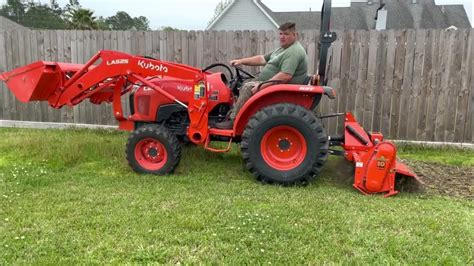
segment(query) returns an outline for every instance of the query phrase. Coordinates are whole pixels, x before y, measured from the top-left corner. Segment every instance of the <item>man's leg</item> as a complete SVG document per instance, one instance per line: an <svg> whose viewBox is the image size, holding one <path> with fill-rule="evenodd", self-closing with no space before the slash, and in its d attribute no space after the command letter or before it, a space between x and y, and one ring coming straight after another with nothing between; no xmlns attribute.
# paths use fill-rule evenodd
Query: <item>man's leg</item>
<svg viewBox="0 0 474 266"><path fill-rule="evenodd" d="M216 124L216 127L222 129L230 129L233 127L233 123L236 117L240 110L243 106L251 97L253 93L252 92L252 88L260 83L261 82L251 81L250 82L246 82L241 88L239 92L239 96L231 111L230 116L230 120L219 123Z"/></svg>
<svg viewBox="0 0 474 266"><path fill-rule="evenodd" d="M251 97L253 93L252 92L252 88L257 85L259 84L259 82L253 81L244 84L241 88L239 92L239 96L231 111L230 118L234 122L235 118L240 110L243 106Z"/></svg>

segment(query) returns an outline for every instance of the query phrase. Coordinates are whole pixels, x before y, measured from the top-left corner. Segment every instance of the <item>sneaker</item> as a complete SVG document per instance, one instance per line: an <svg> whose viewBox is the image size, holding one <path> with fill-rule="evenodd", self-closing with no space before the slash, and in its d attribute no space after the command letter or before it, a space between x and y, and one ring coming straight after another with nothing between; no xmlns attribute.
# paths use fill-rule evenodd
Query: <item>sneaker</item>
<svg viewBox="0 0 474 266"><path fill-rule="evenodd" d="M232 129L233 127L233 120L225 120L227 121L220 122L215 124L215 127L219 129Z"/></svg>

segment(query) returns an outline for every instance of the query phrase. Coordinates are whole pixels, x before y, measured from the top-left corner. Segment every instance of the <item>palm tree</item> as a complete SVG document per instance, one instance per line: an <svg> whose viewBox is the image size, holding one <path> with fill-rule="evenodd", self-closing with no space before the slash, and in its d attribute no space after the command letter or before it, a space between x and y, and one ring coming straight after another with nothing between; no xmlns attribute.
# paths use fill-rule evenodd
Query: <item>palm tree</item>
<svg viewBox="0 0 474 266"><path fill-rule="evenodd" d="M72 9L68 15L70 24L73 29L84 30L90 30L97 29L98 27L95 16L93 16L93 11L92 11L88 9L80 8L75 8L77 9Z"/></svg>

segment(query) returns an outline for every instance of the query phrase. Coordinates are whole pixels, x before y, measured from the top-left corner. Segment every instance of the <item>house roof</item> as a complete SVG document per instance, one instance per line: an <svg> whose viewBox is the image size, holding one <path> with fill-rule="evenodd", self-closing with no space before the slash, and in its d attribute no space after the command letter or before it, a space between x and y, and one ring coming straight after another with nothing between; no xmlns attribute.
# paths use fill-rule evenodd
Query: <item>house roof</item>
<svg viewBox="0 0 474 266"><path fill-rule="evenodd" d="M416 4L412 4L412 0L392 0L385 1L387 13L387 29L425 28L423 29L438 28L446 28L453 25L459 28L472 28L463 5L436 5L434 0L418 0ZM333 30L358 29L374 29L376 12L379 7L379 1L375 0L374 4L370 4L358 2L352 2L350 7L332 7L331 24ZM271 16L279 24L289 21L295 22L299 30L312 29L320 29L320 11L282 12L274 12L259 0L256 1L267 14Z"/></svg>
<svg viewBox="0 0 474 266"><path fill-rule="evenodd" d="M0 16L0 30L27 30L28 28L21 25L2 16Z"/></svg>

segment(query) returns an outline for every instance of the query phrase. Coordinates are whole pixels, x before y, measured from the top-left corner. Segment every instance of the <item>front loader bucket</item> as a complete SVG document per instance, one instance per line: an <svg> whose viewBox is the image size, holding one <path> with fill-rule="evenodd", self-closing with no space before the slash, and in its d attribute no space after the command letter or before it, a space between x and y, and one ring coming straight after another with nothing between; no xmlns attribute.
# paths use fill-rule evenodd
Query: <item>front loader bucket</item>
<svg viewBox="0 0 474 266"><path fill-rule="evenodd" d="M16 98L22 102L39 101L48 101L51 96L60 88L67 79L67 75L71 76L76 72L80 70L84 65L78 64L63 63L53 62L40 61L18 68L0 75L0 79L6 83L8 88L12 91Z"/></svg>
<svg viewBox="0 0 474 266"><path fill-rule="evenodd" d="M12 91L16 98L22 102L37 101L47 101L49 97L55 90L59 88L62 77L60 72L58 72L56 63L39 61L26 66L15 69L9 72L3 73L0 78L6 83L8 88Z"/></svg>

